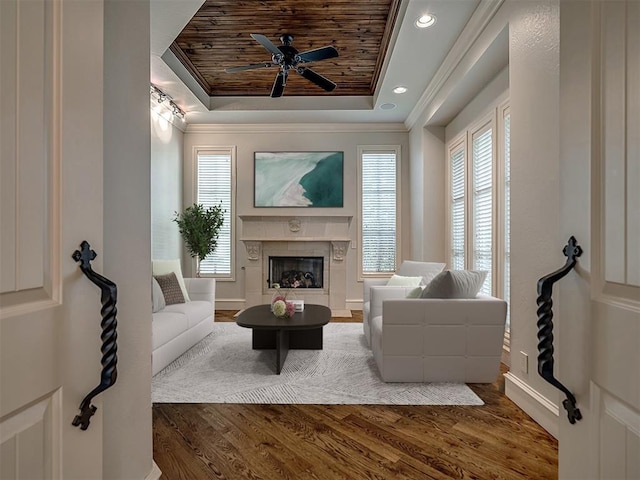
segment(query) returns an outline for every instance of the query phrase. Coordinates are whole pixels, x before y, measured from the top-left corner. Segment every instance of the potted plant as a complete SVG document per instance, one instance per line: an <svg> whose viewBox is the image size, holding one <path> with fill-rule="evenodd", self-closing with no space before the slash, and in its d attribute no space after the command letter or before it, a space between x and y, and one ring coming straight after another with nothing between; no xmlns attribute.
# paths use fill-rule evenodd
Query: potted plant
<svg viewBox="0 0 640 480"><path fill-rule="evenodd" d="M201 204L194 204L186 208L182 214L175 212L175 218L173 219L178 225L180 234L185 242L189 253L192 258L198 257L196 276L200 278L200 262L208 255L215 251L216 246L220 229L223 223L225 210L222 209L221 205L206 208Z"/></svg>

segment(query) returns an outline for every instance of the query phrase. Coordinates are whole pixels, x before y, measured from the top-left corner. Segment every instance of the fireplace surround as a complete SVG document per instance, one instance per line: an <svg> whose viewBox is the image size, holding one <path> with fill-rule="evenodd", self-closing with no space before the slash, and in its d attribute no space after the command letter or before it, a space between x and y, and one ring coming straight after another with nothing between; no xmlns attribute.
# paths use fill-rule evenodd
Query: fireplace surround
<svg viewBox="0 0 640 480"><path fill-rule="evenodd" d="M240 216L242 223L241 240L246 248L245 279L245 307L269 302L275 290L272 285L269 257L322 257L322 286L311 288L295 288L295 297L309 303L324 305L337 310L346 309L346 275L347 271L346 262L350 241L349 232L352 216ZM306 273L304 269L292 267L290 270Z"/></svg>

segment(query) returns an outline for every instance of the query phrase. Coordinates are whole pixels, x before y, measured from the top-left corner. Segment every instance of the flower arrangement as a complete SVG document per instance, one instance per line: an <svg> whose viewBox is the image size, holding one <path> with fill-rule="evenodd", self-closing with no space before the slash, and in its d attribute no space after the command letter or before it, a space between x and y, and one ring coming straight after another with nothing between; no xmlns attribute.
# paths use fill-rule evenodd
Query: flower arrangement
<svg viewBox="0 0 640 480"><path fill-rule="evenodd" d="M295 312L295 305L291 302L287 301L287 295L280 292L278 283L273 285L277 292L273 295L271 303L271 309L273 313L276 317L289 318L293 316Z"/></svg>

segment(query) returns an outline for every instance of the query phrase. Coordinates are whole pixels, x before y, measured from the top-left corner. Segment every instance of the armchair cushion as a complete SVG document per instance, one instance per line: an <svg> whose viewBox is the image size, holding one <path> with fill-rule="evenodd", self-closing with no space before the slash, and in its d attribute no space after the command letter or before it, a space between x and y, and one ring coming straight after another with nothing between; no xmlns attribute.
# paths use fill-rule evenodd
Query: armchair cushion
<svg viewBox="0 0 640 480"><path fill-rule="evenodd" d="M421 294L421 298L469 299L476 297L486 278L487 272L485 271L459 270L448 270L438 274L425 288Z"/></svg>

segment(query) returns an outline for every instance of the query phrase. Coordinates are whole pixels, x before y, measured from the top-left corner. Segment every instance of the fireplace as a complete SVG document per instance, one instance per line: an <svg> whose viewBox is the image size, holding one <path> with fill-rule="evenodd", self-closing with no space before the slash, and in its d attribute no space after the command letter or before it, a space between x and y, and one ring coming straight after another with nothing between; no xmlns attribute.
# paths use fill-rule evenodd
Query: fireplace
<svg viewBox="0 0 640 480"><path fill-rule="evenodd" d="M275 290L272 285L277 282L284 289L295 289L295 298L311 304L325 305L336 310L346 309L347 281L347 257L349 253L351 216L306 216L292 217L275 215L263 216L243 215L241 239L246 248L245 279L245 307L253 306L270 302ZM273 259L280 259L283 265L277 268L273 265Z"/></svg>
<svg viewBox="0 0 640 480"><path fill-rule="evenodd" d="M274 284L278 284L281 288L300 288L323 289L323 281L324 257L318 256L268 256L268 268L269 276L267 280L268 288L273 288Z"/></svg>

